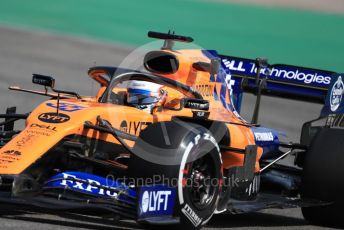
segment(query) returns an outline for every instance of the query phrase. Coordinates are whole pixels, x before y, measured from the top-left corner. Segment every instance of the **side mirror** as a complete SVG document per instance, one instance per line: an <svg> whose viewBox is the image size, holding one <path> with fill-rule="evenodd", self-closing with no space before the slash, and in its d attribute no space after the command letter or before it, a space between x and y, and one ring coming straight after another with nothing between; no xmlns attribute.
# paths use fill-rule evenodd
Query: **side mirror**
<svg viewBox="0 0 344 230"><path fill-rule="evenodd" d="M211 59L211 64L210 73L211 75L215 75L219 73L220 71L221 66L221 62L219 58L214 58L216 59Z"/></svg>
<svg viewBox="0 0 344 230"><path fill-rule="evenodd" d="M55 79L53 77L42 75L37 74L33 74L32 81L33 85L34 84L42 85L46 87L54 88L55 83Z"/></svg>
<svg viewBox="0 0 344 230"><path fill-rule="evenodd" d="M192 67L197 70L200 71L208 72L212 75L218 74L219 73L221 64L220 63L220 59L216 59L211 59L211 61L210 63L202 62L197 62L193 63Z"/></svg>

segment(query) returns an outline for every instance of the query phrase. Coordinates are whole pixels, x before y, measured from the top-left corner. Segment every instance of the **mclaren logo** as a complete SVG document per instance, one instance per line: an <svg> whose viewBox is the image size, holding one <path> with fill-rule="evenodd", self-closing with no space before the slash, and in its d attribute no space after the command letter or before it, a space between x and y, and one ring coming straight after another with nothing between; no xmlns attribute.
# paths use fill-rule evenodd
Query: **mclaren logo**
<svg viewBox="0 0 344 230"><path fill-rule="evenodd" d="M70 120L70 117L68 115L60 113L42 113L44 114L40 114L38 118L40 121L48 123L62 123L66 122Z"/></svg>

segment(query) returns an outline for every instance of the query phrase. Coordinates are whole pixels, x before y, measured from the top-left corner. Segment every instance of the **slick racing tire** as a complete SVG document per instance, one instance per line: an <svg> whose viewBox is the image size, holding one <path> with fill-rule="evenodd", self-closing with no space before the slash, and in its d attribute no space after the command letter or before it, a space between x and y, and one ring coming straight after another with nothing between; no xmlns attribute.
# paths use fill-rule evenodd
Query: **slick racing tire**
<svg viewBox="0 0 344 230"><path fill-rule="evenodd" d="M312 142L309 150L306 154L304 166L302 194L303 198L309 198L322 201L325 203L312 207L306 207L302 208L302 212L305 219L310 222L316 224L337 227L344 227L344 215L343 211L344 205L344 135L344 129L323 128L316 136Z"/></svg>
<svg viewBox="0 0 344 230"><path fill-rule="evenodd" d="M217 206L222 182L222 165L221 156L218 144L211 133L205 128L199 125L193 123L175 122L163 122L151 125L141 132L139 140L135 144L133 151L135 155L131 157L129 164L129 169L131 177L152 178L157 175L161 175L164 179L163 183L172 186L176 189L176 201L174 211L174 217L179 217L180 229L199 229L209 221L213 214ZM154 182L159 183L159 181Z"/></svg>

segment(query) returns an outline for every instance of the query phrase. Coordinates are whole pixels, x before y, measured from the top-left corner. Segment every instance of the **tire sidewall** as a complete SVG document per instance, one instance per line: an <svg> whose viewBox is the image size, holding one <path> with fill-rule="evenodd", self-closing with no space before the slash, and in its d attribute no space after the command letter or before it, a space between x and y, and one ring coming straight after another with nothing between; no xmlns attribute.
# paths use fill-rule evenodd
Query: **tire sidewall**
<svg viewBox="0 0 344 230"><path fill-rule="evenodd" d="M305 158L303 173L302 193L303 197L307 197L327 201L343 201L342 192L344 191L343 181L344 177L342 176L344 172L342 165L344 161L343 151L344 145L343 141L344 137L344 130L328 128L324 128L315 137Z"/></svg>
<svg viewBox="0 0 344 230"><path fill-rule="evenodd" d="M344 205L343 191L344 193L344 166L343 168L344 160L343 152L344 146L344 130L335 128L322 128L314 138L308 151L305 156L301 191L301 197L304 199L313 199L324 202L326 203L323 204L302 208L302 213L305 219L311 223L316 224L333 227L344 227L344 221L342 217L342 208Z"/></svg>

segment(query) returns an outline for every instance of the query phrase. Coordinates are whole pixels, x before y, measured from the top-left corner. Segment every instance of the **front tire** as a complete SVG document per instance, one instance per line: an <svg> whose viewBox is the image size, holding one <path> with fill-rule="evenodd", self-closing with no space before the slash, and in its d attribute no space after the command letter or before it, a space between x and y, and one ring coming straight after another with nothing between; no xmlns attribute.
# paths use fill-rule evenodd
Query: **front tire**
<svg viewBox="0 0 344 230"><path fill-rule="evenodd" d="M212 216L217 206L219 196L222 182L221 157L218 144L212 134L205 128L199 125L193 123L175 122L162 122L150 126L141 132L140 137L132 151L136 154L130 159L129 170L132 177L143 177L148 178L156 175L160 175L172 181L177 181L177 200L174 215L180 217L180 227L183 229L198 229L205 225ZM166 133L168 138L166 143ZM143 169L138 171L141 167Z"/></svg>
<svg viewBox="0 0 344 230"><path fill-rule="evenodd" d="M182 163L179 177L181 182L178 186L180 209L181 207L180 219L182 226L186 226L191 229L194 228L199 228L208 222L216 210L219 198L220 190L222 185L221 156L216 143L216 145L207 138L212 138L209 133L204 133L196 145L192 141L189 145L193 146L187 157L187 163L183 165L183 161ZM206 153L202 147L203 145L212 146L212 150Z"/></svg>

